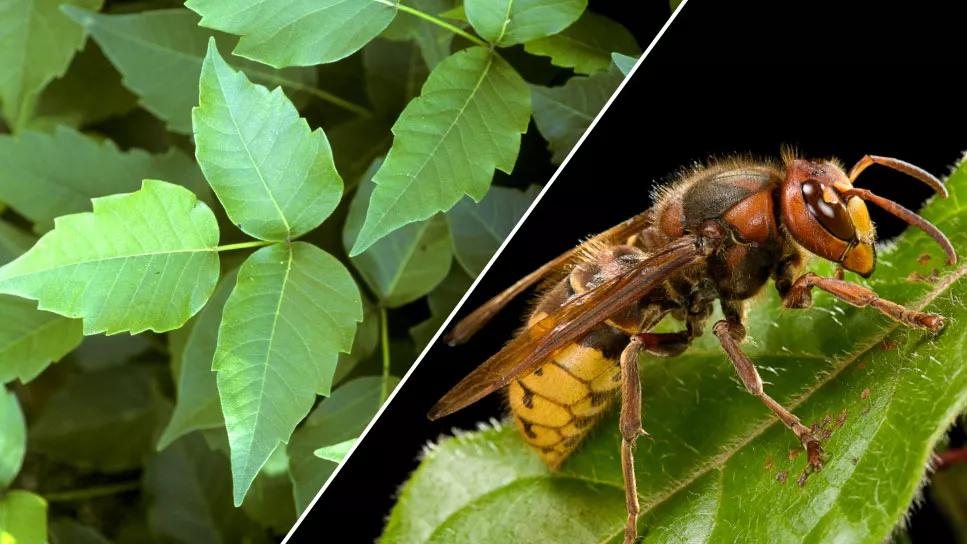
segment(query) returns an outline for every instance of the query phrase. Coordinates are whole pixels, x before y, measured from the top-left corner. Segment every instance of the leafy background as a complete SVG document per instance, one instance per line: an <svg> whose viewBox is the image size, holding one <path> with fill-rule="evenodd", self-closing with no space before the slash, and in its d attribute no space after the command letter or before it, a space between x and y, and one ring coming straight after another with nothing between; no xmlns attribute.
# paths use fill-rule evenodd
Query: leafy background
<svg viewBox="0 0 967 544"><path fill-rule="evenodd" d="M0 509L0 531L5 542L259 542L275 539L289 528L441 322L632 65L640 44L620 23L587 9L586 0L473 1L417 0L401 5L369 1L289 0L280 3L191 1L15 0L0 5L0 294Z"/></svg>
<svg viewBox="0 0 967 544"><path fill-rule="evenodd" d="M816 428L830 457L822 471L809 474L797 440L744 390L713 337L708 334L682 355L672 359L643 358L644 426L653 436L639 441L636 459L644 541L871 542L908 539L903 531L892 532L921 492L926 473L935 483L927 492L938 509L931 515L948 517L953 528L964 528L963 469L953 461L963 458L963 430L955 430L948 443L947 431L967 406L967 377L962 362L967 336L963 327L966 265L945 266L937 245L921 232L910 228L878 257L878 271L867 283L884 297L948 316L948 328L936 336L898 326L869 309L856 309L823 293L814 295L815 307L809 310L784 310L774 290L768 290L749 308L747 352L756 360L772 395ZM552 475L519 437L513 425L497 425L442 440L428 447L419 468L402 488L383 535L384 542L499 542L541 539L557 542L621 542L625 513L616 413L606 419L558 473ZM967 250L967 163L962 163L948 179L949 200L934 199L924 208L923 215L948 234L960 254ZM829 263L815 263L811 268L825 275L833 272Z"/></svg>

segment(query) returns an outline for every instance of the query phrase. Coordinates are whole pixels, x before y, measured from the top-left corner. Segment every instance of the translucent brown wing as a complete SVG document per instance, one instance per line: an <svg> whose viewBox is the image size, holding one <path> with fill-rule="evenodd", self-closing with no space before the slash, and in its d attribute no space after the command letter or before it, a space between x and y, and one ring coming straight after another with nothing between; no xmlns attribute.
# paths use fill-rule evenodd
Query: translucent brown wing
<svg viewBox="0 0 967 544"><path fill-rule="evenodd" d="M464 343L481 328L510 301L553 271L569 263L585 244L603 242L614 243L625 239L641 231L652 222L650 210L633 217L599 234L580 245L565 252L519 280L514 284L482 305L457 323L457 324L443 339L452 346Z"/></svg>
<svg viewBox="0 0 967 544"><path fill-rule="evenodd" d="M628 272L573 298L545 318L525 329L502 349L456 385L429 412L430 419L436 419L462 409L507 384L513 379L537 368L556 351L579 339L597 325L641 298L670 275L705 258L706 254L696 236L686 236L673 242L660 251L645 259Z"/></svg>

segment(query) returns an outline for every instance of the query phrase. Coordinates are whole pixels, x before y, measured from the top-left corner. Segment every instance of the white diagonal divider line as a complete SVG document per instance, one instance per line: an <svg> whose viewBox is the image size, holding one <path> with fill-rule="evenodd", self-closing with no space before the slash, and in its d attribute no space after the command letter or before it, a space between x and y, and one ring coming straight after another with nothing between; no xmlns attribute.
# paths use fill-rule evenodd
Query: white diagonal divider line
<svg viewBox="0 0 967 544"><path fill-rule="evenodd" d="M637 61L629 73L622 81L547 183L541 190L463 296L408 370L358 438L343 460L336 468L307 507L301 514L282 542L282 544L287 544L309 513L355 451L364 441L366 436L386 409L390 406L398 391L405 386L406 382L458 313L468 298L543 197L553 184L617 97L633 76L689 0L683 0L678 6Z"/></svg>

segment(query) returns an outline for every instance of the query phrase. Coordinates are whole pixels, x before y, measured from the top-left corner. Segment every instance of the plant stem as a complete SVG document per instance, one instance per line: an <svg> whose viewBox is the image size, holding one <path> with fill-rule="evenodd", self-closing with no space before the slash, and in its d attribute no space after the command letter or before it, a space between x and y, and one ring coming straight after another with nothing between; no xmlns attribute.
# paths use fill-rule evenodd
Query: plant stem
<svg viewBox="0 0 967 544"><path fill-rule="evenodd" d="M214 249L218 252L245 249L258 247L262 247L274 244L279 242L258 240L260 241L254 241L231 244L219 246Z"/></svg>
<svg viewBox="0 0 967 544"><path fill-rule="evenodd" d="M402 12L408 13L452 32L478 45L486 47L491 47L488 43L478 37L471 34L458 27L447 22L441 19L409 6L398 3L394 5Z"/></svg>
<svg viewBox="0 0 967 544"><path fill-rule="evenodd" d="M135 480L131 481L79 489L47 493L42 496L49 502L64 502L77 501L114 495L139 489L141 485L141 481Z"/></svg>
<svg viewBox="0 0 967 544"><path fill-rule="evenodd" d="M955 448L937 454L935 465L937 471L948 468L953 465L958 463L967 462L967 448Z"/></svg>
<svg viewBox="0 0 967 544"><path fill-rule="evenodd" d="M381 306L380 311L381 348L382 352L382 364L383 362L380 400L380 406L384 403L388 396L389 392L388 388L390 372L390 350L388 328L388 318L386 308Z"/></svg>

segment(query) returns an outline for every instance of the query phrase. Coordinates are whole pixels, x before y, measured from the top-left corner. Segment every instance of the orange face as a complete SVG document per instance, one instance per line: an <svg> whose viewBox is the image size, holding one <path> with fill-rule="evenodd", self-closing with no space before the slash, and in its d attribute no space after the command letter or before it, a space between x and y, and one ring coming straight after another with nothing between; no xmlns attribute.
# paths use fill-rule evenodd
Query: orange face
<svg viewBox="0 0 967 544"><path fill-rule="evenodd" d="M875 231L864 202L858 197L844 197L842 193L852 188L850 180L840 167L830 162L817 162L795 159L786 164L786 178L783 182L780 195L781 209L783 223L792 237L807 250L821 257L840 264L846 269L867 277L873 272L875 265Z"/></svg>

